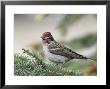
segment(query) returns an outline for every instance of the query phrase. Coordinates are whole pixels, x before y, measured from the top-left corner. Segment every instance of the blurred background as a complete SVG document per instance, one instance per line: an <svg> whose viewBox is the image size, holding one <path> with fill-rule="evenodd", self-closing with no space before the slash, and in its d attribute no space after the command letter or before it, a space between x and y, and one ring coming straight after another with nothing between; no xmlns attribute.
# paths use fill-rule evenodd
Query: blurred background
<svg viewBox="0 0 110 89"><path fill-rule="evenodd" d="M42 51L42 44L41 46L42 41L40 37L41 37L42 33L47 32L47 31L51 32L56 41L57 41L65 45L75 51L93 59L97 57L97 15L95 14L15 14L14 17L14 53L22 52L21 48L33 48L40 52Z"/></svg>

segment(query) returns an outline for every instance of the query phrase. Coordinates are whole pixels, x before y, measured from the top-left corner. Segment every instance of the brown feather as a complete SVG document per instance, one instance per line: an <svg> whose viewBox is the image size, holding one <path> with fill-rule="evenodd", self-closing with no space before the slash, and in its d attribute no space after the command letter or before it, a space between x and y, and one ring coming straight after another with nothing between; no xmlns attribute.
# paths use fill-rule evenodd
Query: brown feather
<svg viewBox="0 0 110 89"><path fill-rule="evenodd" d="M69 59L87 59L89 58L85 57L84 56L77 53L68 48L63 45L62 45L59 43L55 41L51 41L49 45L48 43L48 48L51 54L52 53L56 55L59 55L67 57Z"/></svg>

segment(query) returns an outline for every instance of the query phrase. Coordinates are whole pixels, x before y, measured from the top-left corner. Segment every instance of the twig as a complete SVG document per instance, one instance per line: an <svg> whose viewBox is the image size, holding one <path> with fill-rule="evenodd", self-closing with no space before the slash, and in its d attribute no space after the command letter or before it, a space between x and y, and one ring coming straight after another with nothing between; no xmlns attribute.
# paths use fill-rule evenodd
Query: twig
<svg viewBox="0 0 110 89"><path fill-rule="evenodd" d="M23 53L27 53L27 55L31 56L37 59L39 59L39 58L32 54L30 51L23 48L22 47Z"/></svg>
<svg viewBox="0 0 110 89"><path fill-rule="evenodd" d="M30 52L30 51L23 48L22 47L23 53L27 53L27 55L31 56L39 60L38 63L39 64L44 65L44 64L41 59L40 59L34 54ZM44 67L44 66L43 65L43 67Z"/></svg>

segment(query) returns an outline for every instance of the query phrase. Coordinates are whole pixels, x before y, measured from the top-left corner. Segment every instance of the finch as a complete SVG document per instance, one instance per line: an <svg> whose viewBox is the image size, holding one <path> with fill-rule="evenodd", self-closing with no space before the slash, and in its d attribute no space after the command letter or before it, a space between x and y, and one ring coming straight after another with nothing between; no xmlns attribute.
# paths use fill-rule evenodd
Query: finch
<svg viewBox="0 0 110 89"><path fill-rule="evenodd" d="M54 39L51 33L49 32L44 32L41 37L42 39L43 50L45 55L50 61L60 63L65 63L73 59L90 59L82 55L75 52L61 44L54 40Z"/></svg>

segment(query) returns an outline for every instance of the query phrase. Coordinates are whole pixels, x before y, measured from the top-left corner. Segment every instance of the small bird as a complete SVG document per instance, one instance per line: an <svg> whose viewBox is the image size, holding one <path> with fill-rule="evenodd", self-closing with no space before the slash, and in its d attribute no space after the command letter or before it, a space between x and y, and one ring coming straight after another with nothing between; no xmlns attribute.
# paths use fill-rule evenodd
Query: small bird
<svg viewBox="0 0 110 89"><path fill-rule="evenodd" d="M75 52L61 44L55 41L53 37L50 32L44 32L41 37L42 39L43 46L43 50L45 55L50 61L58 63L63 63L63 64L71 60L72 59L88 59L88 58Z"/></svg>

